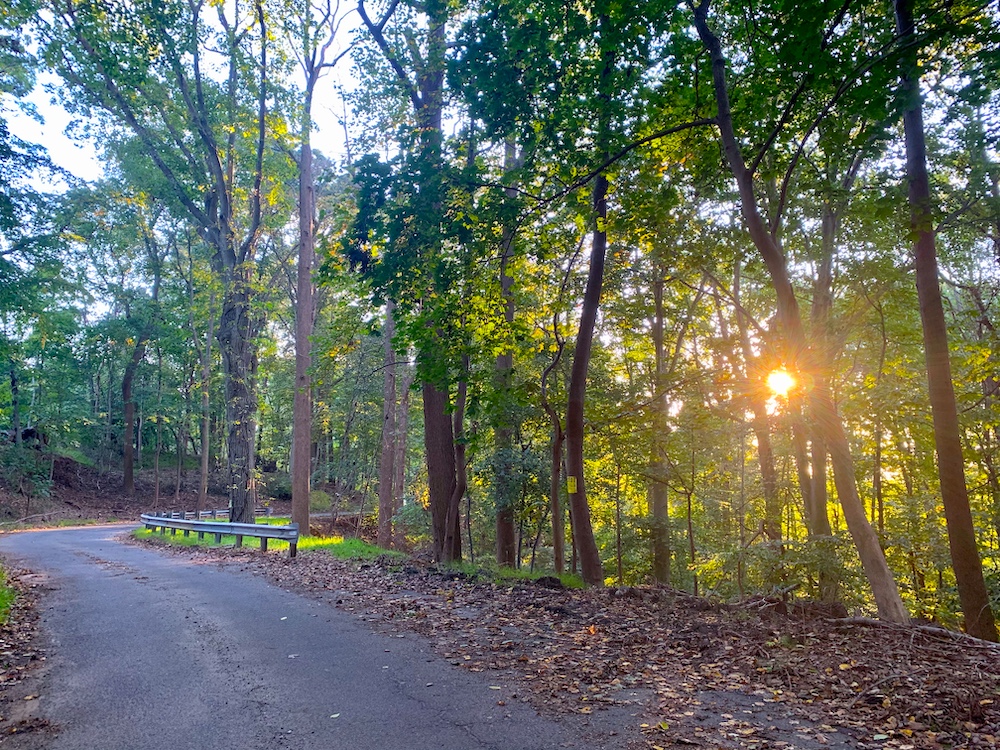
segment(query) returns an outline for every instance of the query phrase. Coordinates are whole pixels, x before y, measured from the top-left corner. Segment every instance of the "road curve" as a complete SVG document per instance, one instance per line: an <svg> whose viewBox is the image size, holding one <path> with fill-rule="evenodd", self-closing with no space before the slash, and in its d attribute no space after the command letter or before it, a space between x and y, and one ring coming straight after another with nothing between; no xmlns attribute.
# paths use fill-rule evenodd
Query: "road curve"
<svg viewBox="0 0 1000 750"><path fill-rule="evenodd" d="M497 687L497 679L456 669L435 656L413 636L376 635L349 614L274 586L255 576L231 572L216 565L118 541L126 527L106 526L16 533L0 537L0 553L45 576L51 591L42 598L42 625L49 643L47 685L39 707L43 716L60 728L51 750L200 750L207 748L326 750L529 750L589 746L570 726L544 719Z"/></svg>

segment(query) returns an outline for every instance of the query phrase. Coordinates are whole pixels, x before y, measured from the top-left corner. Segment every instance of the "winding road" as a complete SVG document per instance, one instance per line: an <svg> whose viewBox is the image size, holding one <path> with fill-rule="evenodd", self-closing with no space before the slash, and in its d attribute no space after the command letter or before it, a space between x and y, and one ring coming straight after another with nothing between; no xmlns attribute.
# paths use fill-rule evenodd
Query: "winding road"
<svg viewBox="0 0 1000 750"><path fill-rule="evenodd" d="M464 672L436 657L415 637L376 634L352 616L323 603L286 591L255 576L233 572L211 563L120 541L129 528L118 525L15 533L0 537L0 553L44 577L48 591L41 599L42 630L47 642L48 662L37 710L59 730L46 746L56 750L199 750L209 748L324 750L396 749L417 750L533 750L604 745L580 734L580 727L545 719L510 695L510 688L495 676Z"/></svg>

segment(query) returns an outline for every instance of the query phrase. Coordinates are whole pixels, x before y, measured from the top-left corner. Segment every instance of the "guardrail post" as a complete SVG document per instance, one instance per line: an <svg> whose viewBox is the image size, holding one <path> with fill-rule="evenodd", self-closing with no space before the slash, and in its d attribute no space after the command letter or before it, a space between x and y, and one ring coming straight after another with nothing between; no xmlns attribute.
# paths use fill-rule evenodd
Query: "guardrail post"
<svg viewBox="0 0 1000 750"><path fill-rule="evenodd" d="M266 552L268 547L268 537L260 537L260 548L262 552Z"/></svg>
<svg viewBox="0 0 1000 750"><path fill-rule="evenodd" d="M236 535L235 540L235 547L237 548L241 548L243 543L243 536L241 535Z"/></svg>

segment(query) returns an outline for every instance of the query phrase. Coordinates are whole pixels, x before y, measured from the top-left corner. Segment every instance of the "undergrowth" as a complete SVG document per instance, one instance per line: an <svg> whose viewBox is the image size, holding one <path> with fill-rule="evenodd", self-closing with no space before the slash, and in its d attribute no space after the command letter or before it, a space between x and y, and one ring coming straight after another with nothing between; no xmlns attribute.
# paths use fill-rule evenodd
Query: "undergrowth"
<svg viewBox="0 0 1000 750"><path fill-rule="evenodd" d="M15 589L8 585L6 572L0 567L0 624L6 624L11 607L17 595Z"/></svg>
<svg viewBox="0 0 1000 750"><path fill-rule="evenodd" d="M369 560L385 555L403 557L400 553L385 550L356 538L338 536L324 537L311 537L300 537L298 544L298 552L324 551L340 559ZM142 528L135 531L134 536L138 539L155 539L179 546L220 547L234 546L236 541L235 535L223 535L220 544L215 543L215 537L209 533L201 540L194 531L188 536L184 536L182 531L172 535L168 530L165 534ZM287 551L289 545L286 541L270 539L268 543L268 551ZM259 539L244 536L243 541L245 547L259 546ZM287 519L276 519L270 518L265 522L272 525L287 523Z"/></svg>

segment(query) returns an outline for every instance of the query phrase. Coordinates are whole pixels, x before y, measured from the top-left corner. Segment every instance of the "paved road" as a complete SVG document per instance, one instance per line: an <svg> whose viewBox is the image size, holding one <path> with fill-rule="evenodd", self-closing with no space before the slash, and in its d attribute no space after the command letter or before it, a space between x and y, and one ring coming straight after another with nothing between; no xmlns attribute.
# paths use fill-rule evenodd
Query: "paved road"
<svg viewBox="0 0 1000 750"><path fill-rule="evenodd" d="M18 533L0 538L0 552L45 575L52 592L42 599L43 627L49 640L49 670L39 709L60 728L51 750L199 750L203 748L355 750L405 748L409 750L527 750L593 746L568 726L541 718L517 700L498 706L509 691L491 689L498 679L458 670L430 654L414 635L401 638L375 634L351 616L322 603L280 589L255 576L230 572L214 565L117 541L123 526Z"/></svg>

